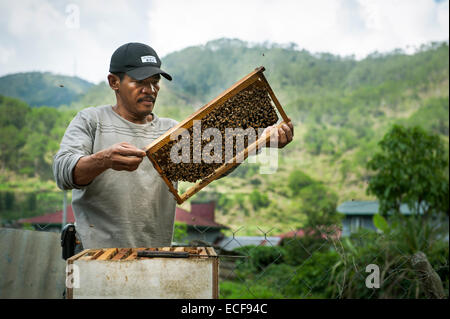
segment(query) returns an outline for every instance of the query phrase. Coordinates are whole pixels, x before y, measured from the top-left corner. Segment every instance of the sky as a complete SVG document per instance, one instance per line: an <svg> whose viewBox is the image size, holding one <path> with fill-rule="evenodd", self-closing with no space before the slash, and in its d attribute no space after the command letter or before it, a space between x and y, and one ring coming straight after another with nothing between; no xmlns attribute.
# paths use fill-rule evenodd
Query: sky
<svg viewBox="0 0 450 319"><path fill-rule="evenodd" d="M107 0L18 0L12 1L0 0L0 76L13 73L35 71L49 71L57 74L74 75L95 83L105 80L108 73L110 57L116 48L127 42L143 42L153 47L164 62L163 56L190 46L204 44L211 40L224 37L241 39L251 44L267 42L281 44L295 43L298 49L305 49L313 53L326 52L343 56L354 55L358 60L374 52L388 52L398 48L412 54L420 45L435 41L449 41L449 0L240 0Z"/></svg>

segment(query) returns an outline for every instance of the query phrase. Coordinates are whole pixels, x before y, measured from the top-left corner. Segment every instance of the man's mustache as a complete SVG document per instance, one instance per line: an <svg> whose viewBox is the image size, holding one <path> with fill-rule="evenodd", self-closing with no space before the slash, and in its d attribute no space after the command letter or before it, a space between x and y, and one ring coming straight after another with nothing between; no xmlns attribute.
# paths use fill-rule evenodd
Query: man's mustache
<svg viewBox="0 0 450 319"><path fill-rule="evenodd" d="M138 102L147 101L149 101L153 103L155 102L155 98L153 96L149 95L143 97L139 99L138 98Z"/></svg>

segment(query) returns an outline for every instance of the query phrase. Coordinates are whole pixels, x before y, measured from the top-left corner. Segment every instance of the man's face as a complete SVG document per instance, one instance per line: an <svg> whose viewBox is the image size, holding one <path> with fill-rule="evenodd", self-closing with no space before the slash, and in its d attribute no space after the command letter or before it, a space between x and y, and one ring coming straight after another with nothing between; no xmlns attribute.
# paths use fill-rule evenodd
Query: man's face
<svg viewBox="0 0 450 319"><path fill-rule="evenodd" d="M128 112L139 118L149 115L153 110L157 95L160 88L159 83L160 79L160 75L158 74L143 80L136 80L125 74L123 78L118 85L118 90L117 92L123 102L123 106L127 109Z"/></svg>

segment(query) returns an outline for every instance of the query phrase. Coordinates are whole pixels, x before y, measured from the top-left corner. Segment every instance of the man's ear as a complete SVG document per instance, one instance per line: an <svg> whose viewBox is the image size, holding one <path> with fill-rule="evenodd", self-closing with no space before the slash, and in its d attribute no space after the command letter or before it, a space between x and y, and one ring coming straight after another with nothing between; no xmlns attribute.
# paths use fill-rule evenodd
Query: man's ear
<svg viewBox="0 0 450 319"><path fill-rule="evenodd" d="M116 75L110 73L107 78L108 78L108 82L110 87L116 92L118 92L120 84L120 78Z"/></svg>

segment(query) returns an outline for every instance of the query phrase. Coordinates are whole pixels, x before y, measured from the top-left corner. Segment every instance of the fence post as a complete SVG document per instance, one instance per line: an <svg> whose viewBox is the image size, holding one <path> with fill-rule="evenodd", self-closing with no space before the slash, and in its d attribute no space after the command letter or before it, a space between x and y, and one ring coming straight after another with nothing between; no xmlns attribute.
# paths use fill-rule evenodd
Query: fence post
<svg viewBox="0 0 450 319"><path fill-rule="evenodd" d="M63 212L62 221L62 225L61 229L63 229L67 222L67 192L65 189L63 192L64 196L63 197Z"/></svg>
<svg viewBox="0 0 450 319"><path fill-rule="evenodd" d="M425 254L420 251L413 255L411 259L411 263L413 268L416 272L421 283L422 284L427 298L440 299L444 299L445 295L441 279L429 262Z"/></svg>

